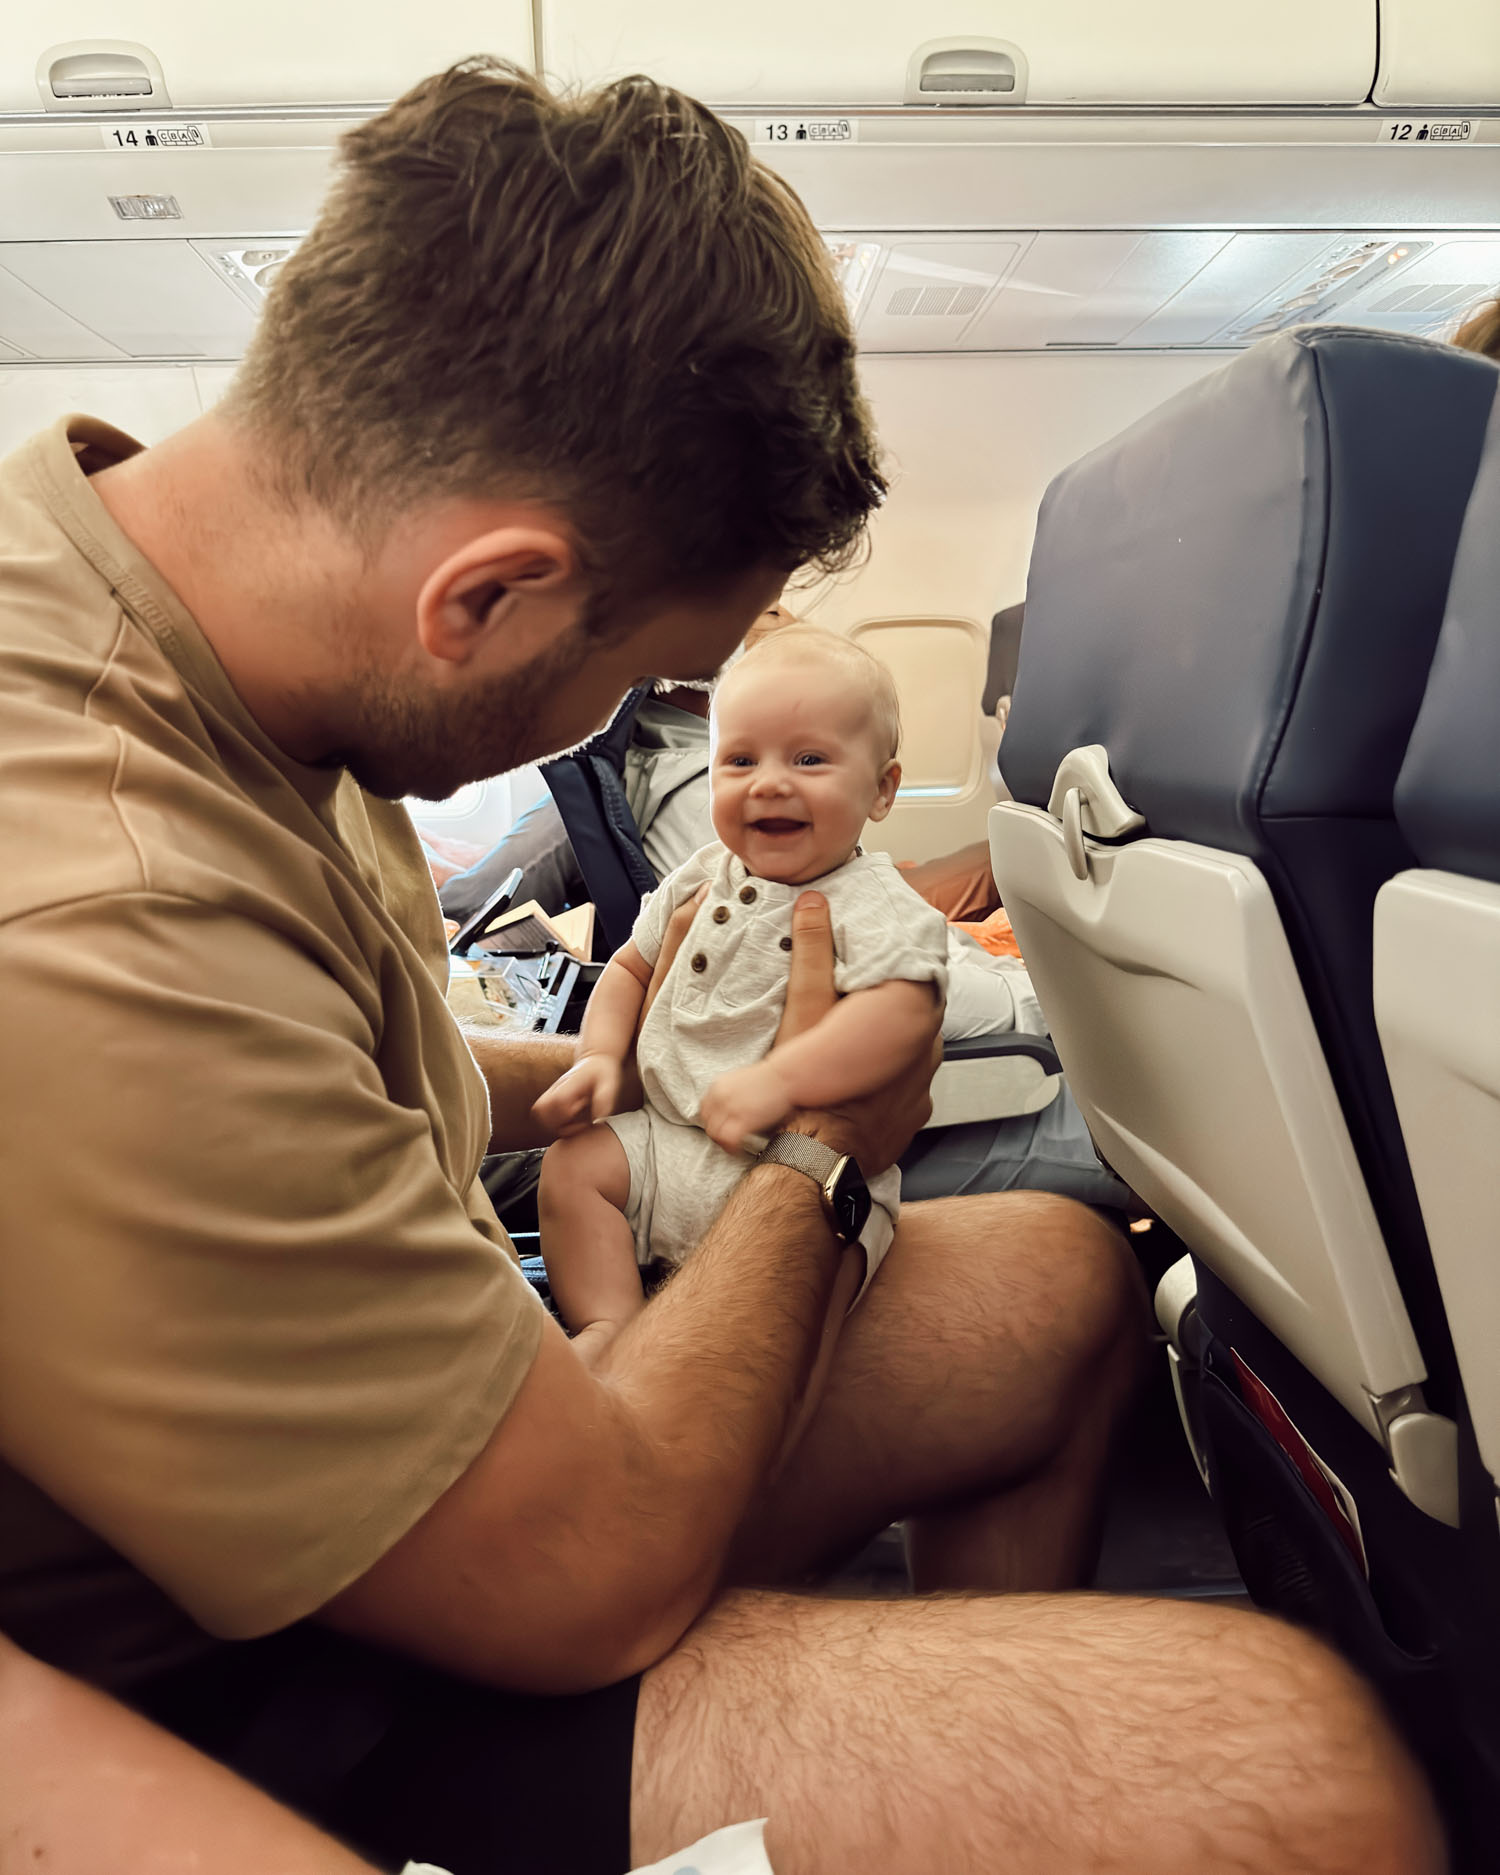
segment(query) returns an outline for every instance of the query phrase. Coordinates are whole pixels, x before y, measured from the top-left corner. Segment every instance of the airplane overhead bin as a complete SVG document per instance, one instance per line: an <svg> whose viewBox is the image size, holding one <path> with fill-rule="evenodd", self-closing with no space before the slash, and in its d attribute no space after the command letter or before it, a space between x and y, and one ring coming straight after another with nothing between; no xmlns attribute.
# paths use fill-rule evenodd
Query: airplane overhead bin
<svg viewBox="0 0 1500 1875"><path fill-rule="evenodd" d="M1253 9L1222 0L976 0L764 0L707 30L701 0L654 0L623 7L615 0L543 0L543 59L549 72L586 81L643 69L718 103L885 105L920 104L1349 104L1367 100L1376 69L1376 0L1260 0ZM1025 72L1007 71L1004 60L1018 53Z"/></svg>
<svg viewBox="0 0 1500 1875"><path fill-rule="evenodd" d="M766 0L728 31L705 32L698 0L454 0L431 19L383 0L358 25L279 0L202 13L174 0L52 0L43 36L15 10L0 16L0 360L22 362L237 359L274 273L316 214L341 132L419 75L477 47L541 62L554 76L589 81L623 68L648 69L702 94L793 182L833 244L867 352L1216 349L1241 346L1297 320L1354 319L1414 333L1435 330L1500 278L1500 6L1473 0L1264 0L1252 24L1223 0L1013 0ZM1377 6L1400 28L1383 46L1379 77L1392 101L1374 108ZM1405 104L1424 86L1463 101Z"/></svg>
<svg viewBox="0 0 1500 1875"><path fill-rule="evenodd" d="M199 110L266 104L372 103L392 99L417 79L477 50L533 62L531 0L444 0L441 6L410 5L404 0L367 0L363 6L309 5L306 0L235 0L234 4L201 5L198 0L47 0L45 7L20 5L0 8L0 112L159 109ZM141 90L154 66L158 89Z"/></svg>
<svg viewBox="0 0 1500 1875"><path fill-rule="evenodd" d="M1380 0L1380 65L1372 100L1378 105L1394 107L1419 106L1458 108L1500 103L1500 7L1492 0Z"/></svg>

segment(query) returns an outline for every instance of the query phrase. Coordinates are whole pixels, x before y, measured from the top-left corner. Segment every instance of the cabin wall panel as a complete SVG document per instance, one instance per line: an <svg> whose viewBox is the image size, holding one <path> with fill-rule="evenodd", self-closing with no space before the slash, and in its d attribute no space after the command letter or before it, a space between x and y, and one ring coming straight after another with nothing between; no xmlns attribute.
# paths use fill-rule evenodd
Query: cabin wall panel
<svg viewBox="0 0 1500 1875"><path fill-rule="evenodd" d="M892 493L871 527L871 553L859 569L804 595L818 619L842 629L864 618L952 613L986 622L996 609L1022 598L1038 502L1055 473L1224 361L1220 356L1163 353L1130 355L886 356L863 359L861 373L891 470Z"/></svg>
<svg viewBox="0 0 1500 1875"><path fill-rule="evenodd" d="M0 454L7 453L69 412L81 412L102 419L149 445L160 440L200 415L203 405L193 369L185 366L0 366Z"/></svg>

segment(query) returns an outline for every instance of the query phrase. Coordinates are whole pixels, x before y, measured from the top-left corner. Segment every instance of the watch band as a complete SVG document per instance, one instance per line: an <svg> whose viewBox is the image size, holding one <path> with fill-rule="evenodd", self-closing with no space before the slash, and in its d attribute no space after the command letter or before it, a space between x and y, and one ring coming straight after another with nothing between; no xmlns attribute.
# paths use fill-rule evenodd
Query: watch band
<svg viewBox="0 0 1500 1875"><path fill-rule="evenodd" d="M759 1163L788 1165L812 1178L823 1190L842 1163L844 1155L805 1134L783 1131L774 1135L758 1157Z"/></svg>
<svg viewBox="0 0 1500 1875"><path fill-rule="evenodd" d="M783 1131L775 1135L758 1156L761 1163L785 1165L808 1176L818 1188L822 1212L838 1241L845 1245L856 1241L868 1210L869 1200L857 1167L851 1158L803 1134ZM840 1188L852 1170L865 1203L849 1211L840 1203Z"/></svg>

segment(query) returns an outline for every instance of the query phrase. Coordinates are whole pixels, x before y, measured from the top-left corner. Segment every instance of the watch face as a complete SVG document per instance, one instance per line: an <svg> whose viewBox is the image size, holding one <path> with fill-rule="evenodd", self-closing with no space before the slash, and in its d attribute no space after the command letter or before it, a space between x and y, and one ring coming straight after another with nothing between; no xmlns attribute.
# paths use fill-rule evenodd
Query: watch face
<svg viewBox="0 0 1500 1875"><path fill-rule="evenodd" d="M845 1161L830 1195L835 1225L843 1242L850 1243L857 1241L868 1218L871 1202L867 1184L857 1165L850 1159Z"/></svg>

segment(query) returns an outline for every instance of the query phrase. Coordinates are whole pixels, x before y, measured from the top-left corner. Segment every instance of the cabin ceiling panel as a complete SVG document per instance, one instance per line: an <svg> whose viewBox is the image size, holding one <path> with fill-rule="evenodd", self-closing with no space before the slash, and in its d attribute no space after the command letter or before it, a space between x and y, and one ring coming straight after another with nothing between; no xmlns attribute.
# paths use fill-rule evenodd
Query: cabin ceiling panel
<svg viewBox="0 0 1500 1875"><path fill-rule="evenodd" d="M0 260L9 274L75 326L102 339L108 357L230 359L240 356L255 324L252 311L187 243L114 242L58 243L11 244L0 249ZM52 358L79 355L51 351Z"/></svg>
<svg viewBox="0 0 1500 1875"><path fill-rule="evenodd" d="M0 334L10 355L28 360L81 362L119 361L124 354L85 322L77 321L11 268L9 250L0 247Z"/></svg>
<svg viewBox="0 0 1500 1875"><path fill-rule="evenodd" d="M998 232L991 243L933 244L933 250L971 261L970 273L948 268L951 279L972 278L971 318L918 317L920 244L898 234L826 235L835 256L852 256L866 283L855 298L857 336L863 352L1104 350L1237 349L1297 323L1357 323L1423 336L1445 336L1458 312L1500 282L1500 234L1473 236L1443 230L1418 239L1387 230ZM1016 254L993 288L981 294L979 258ZM958 304L954 285L943 289Z"/></svg>

